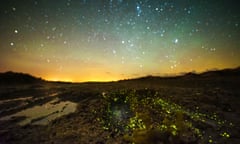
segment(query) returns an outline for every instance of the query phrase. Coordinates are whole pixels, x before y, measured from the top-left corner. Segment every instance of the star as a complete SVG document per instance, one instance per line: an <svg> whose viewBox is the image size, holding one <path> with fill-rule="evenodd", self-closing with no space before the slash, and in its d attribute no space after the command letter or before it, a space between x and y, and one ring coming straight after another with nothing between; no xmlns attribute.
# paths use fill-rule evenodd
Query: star
<svg viewBox="0 0 240 144"><path fill-rule="evenodd" d="M60 65L65 68L59 71L59 77L66 77L68 75L77 81L88 81L90 76L87 75L91 73L91 77L102 77L109 80L110 76L105 78L107 70L115 76L116 80L124 78L131 78L135 73L139 76L150 75L156 73L175 74L194 70L198 72L214 68L230 68L239 66L240 57L239 46L240 28L239 30L240 16L238 7L229 1L214 3L210 3L206 0L185 2L184 0L174 1L140 0L136 1L118 0L95 1L85 0L59 0L58 2L44 1L26 1L23 3L15 1L9 1L2 3L2 10L0 32L1 41L0 50L0 64L9 66L7 67L0 67L0 71L11 70L27 71L45 78L58 69ZM38 74L35 69L36 64L39 66Z"/></svg>
<svg viewBox="0 0 240 144"><path fill-rule="evenodd" d="M16 8L14 7L12 7L12 11L16 11Z"/></svg>
<svg viewBox="0 0 240 144"><path fill-rule="evenodd" d="M142 12L142 10L139 3L137 3L136 6L137 16L140 16Z"/></svg>
<svg viewBox="0 0 240 144"><path fill-rule="evenodd" d="M14 33L17 34L18 32L17 28L16 30L15 28Z"/></svg>
<svg viewBox="0 0 240 144"><path fill-rule="evenodd" d="M175 40L174 40L175 45L176 44L180 41L176 38Z"/></svg>

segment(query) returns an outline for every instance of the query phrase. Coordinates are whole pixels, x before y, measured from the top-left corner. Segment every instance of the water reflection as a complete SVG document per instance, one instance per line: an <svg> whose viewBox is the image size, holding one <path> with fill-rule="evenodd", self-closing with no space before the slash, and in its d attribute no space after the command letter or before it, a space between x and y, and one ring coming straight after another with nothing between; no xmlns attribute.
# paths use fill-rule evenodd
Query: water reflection
<svg viewBox="0 0 240 144"><path fill-rule="evenodd" d="M67 114L72 113L76 111L77 104L69 101L59 101L59 98L57 98L44 104L40 106L34 106L34 107L23 110L12 115L1 118L0 119L1 120L9 120L15 117L19 117L23 116L27 118L20 122L17 124L21 125L32 124L41 125L45 125L49 123L51 121L57 118Z"/></svg>

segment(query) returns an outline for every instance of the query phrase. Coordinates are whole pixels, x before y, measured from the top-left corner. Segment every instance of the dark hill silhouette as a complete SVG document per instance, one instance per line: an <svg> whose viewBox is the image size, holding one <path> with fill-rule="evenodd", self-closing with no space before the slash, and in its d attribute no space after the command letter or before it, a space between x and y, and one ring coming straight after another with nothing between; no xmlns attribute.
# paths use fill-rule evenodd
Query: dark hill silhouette
<svg viewBox="0 0 240 144"><path fill-rule="evenodd" d="M214 77L225 76L223 77L230 76L240 76L240 67L233 69L214 70L205 72L200 74L200 76L205 77L212 77L216 76Z"/></svg>
<svg viewBox="0 0 240 144"><path fill-rule="evenodd" d="M29 74L21 73L14 72L10 71L4 73L0 73L0 83L1 85L16 84L32 84L42 82L44 81L40 78L35 77Z"/></svg>
<svg viewBox="0 0 240 144"><path fill-rule="evenodd" d="M155 76L147 76L135 79L138 80L145 80L168 79L173 79L182 78L186 79L191 78L189 79L196 78L210 78L227 77L231 77L240 76L240 67L236 67L238 68L229 69L217 70L210 70L202 73L198 73L192 72L185 73L179 76L169 76L165 77Z"/></svg>
<svg viewBox="0 0 240 144"><path fill-rule="evenodd" d="M192 72L186 73L182 75L174 76L154 76L150 75L143 77L130 79L124 80L119 80L119 82L126 81L133 81L142 82L140 81L147 82L155 82L160 80L179 79L186 79L184 80L191 79L197 79L208 78L212 79L224 77L236 77L240 76L240 67L239 67L232 69L214 70L208 71L201 73L196 73ZM0 73L0 85L11 84L32 84L41 82L45 81L43 79L35 77L29 74L23 73L21 73L9 71L8 72L2 73ZM57 82L60 83L66 83L64 82Z"/></svg>

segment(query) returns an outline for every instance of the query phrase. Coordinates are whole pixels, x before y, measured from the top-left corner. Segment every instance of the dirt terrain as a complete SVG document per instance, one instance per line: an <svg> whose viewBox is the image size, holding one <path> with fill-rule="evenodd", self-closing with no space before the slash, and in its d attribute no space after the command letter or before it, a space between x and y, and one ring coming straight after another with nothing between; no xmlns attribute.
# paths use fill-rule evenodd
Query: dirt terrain
<svg viewBox="0 0 240 144"><path fill-rule="evenodd" d="M238 71L231 72L210 72L199 75L189 73L183 76L166 78L154 77L149 76L144 78L105 83L72 83L50 82L42 81L31 83L15 83L7 84L2 82L0 86L0 144L33 143L77 143L81 144L94 143L98 144L111 143L164 144L203 144L207 143L220 144L228 143L235 144L240 143L240 113L239 109L240 101L240 76Z"/></svg>

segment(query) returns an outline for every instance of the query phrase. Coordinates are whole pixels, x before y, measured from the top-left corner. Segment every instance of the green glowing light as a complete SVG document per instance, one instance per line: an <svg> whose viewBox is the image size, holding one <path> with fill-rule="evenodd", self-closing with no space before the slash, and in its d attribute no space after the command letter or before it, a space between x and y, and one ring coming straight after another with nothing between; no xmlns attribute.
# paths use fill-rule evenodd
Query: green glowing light
<svg viewBox="0 0 240 144"><path fill-rule="evenodd" d="M104 117L97 118L97 121L99 121L104 125L103 129L106 130L116 131L118 133L127 132L132 134L132 139L143 136L142 133L147 133L144 135L151 135L152 129L157 130L161 134L168 133L175 137L179 137L183 135L190 136L196 136L199 138L203 137L203 134L201 130L195 127L195 123L199 122L207 125L212 124L216 125L220 130L224 124L229 123L230 126L231 123L220 119L217 113L207 114L194 111L191 111L191 109L186 109L177 104L167 100L159 96L157 92L153 92L149 90L138 92L137 90L123 90L111 93L104 94L105 105L104 112ZM219 134L223 137L228 138L231 136L226 132ZM207 141L210 143L214 143L212 137L209 137ZM151 116L154 111L154 117ZM143 97L142 92L145 93Z"/></svg>
<svg viewBox="0 0 240 144"><path fill-rule="evenodd" d="M177 131L173 131L171 132L173 136L176 136L177 135Z"/></svg>
<svg viewBox="0 0 240 144"><path fill-rule="evenodd" d="M177 130L177 129L176 125L171 125L170 127L176 130Z"/></svg>
<svg viewBox="0 0 240 144"><path fill-rule="evenodd" d="M118 99L119 98L114 98L114 102L116 102Z"/></svg>
<svg viewBox="0 0 240 144"><path fill-rule="evenodd" d="M230 136L231 135L226 132L219 134L223 137L229 138Z"/></svg>

